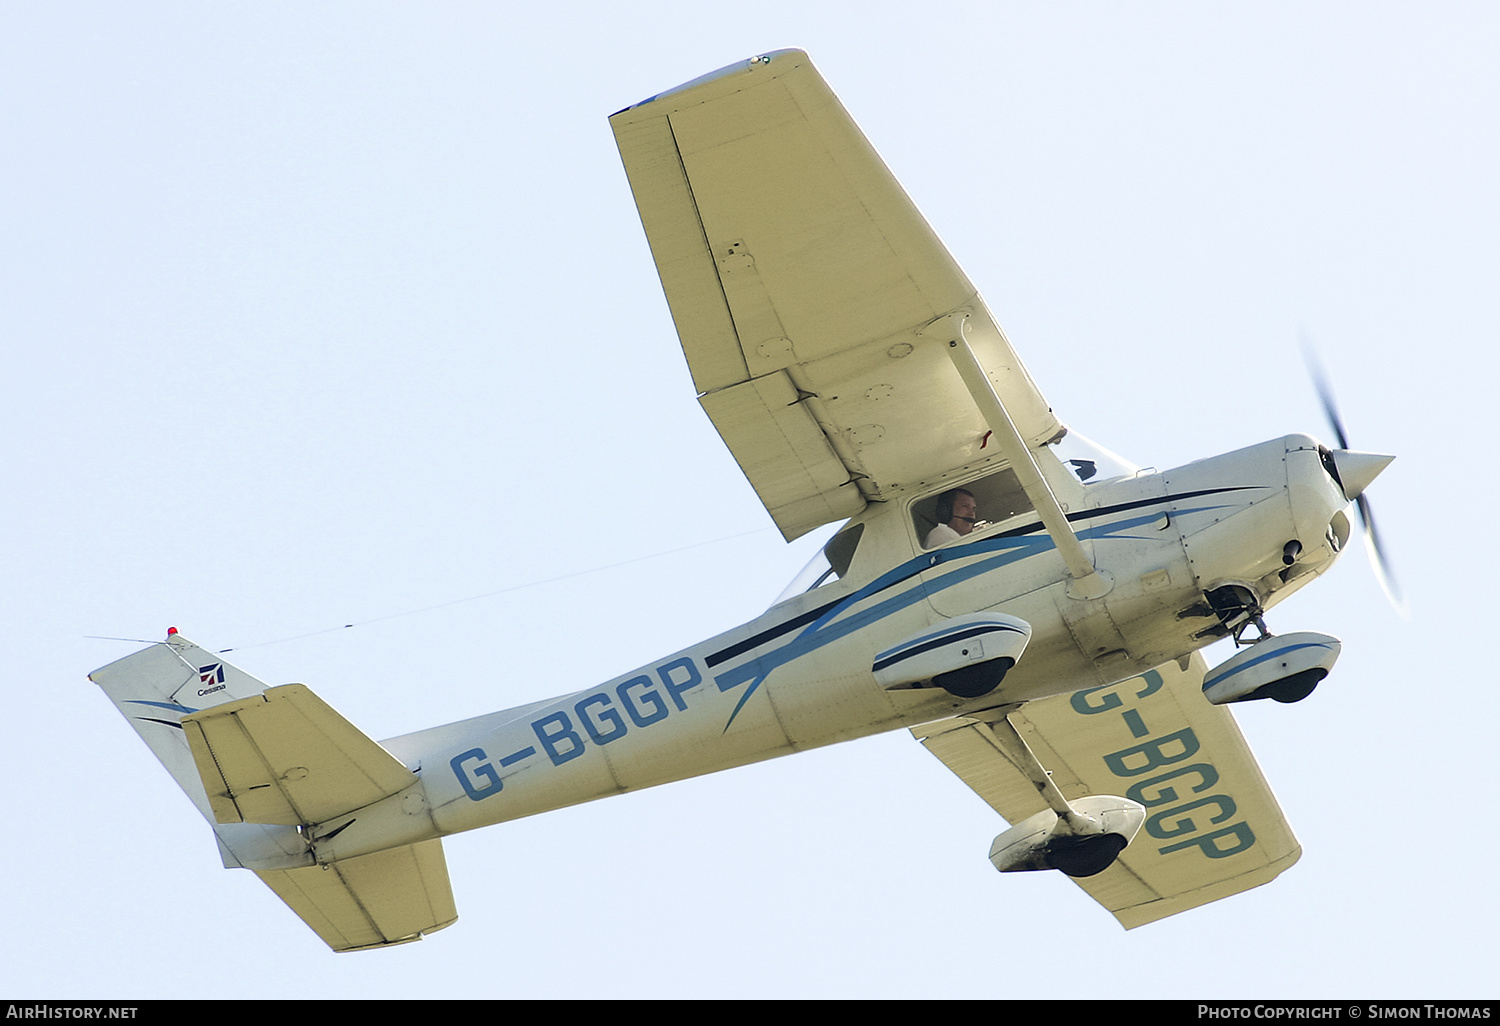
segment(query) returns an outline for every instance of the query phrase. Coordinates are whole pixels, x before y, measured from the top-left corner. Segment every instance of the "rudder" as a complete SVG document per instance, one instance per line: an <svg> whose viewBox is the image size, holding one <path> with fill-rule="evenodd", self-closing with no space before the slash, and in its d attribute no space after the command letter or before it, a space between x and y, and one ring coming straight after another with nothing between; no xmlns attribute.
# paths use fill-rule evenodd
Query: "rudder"
<svg viewBox="0 0 1500 1026"><path fill-rule="evenodd" d="M181 718L213 706L259 695L268 685L172 631L166 640L109 664L89 674L89 679L98 684L211 825L216 821L184 734Z"/></svg>

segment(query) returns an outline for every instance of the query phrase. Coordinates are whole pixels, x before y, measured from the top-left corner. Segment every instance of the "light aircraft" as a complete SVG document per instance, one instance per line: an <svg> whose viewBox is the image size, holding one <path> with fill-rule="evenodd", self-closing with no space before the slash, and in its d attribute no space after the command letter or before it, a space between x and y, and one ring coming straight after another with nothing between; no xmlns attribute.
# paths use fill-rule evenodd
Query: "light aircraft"
<svg viewBox="0 0 1500 1026"><path fill-rule="evenodd" d="M1242 700L1304 698L1334 664L1338 640L1312 632L1272 635L1264 611L1329 569L1351 537L1350 509L1389 460L1294 434L1162 472L1137 471L1068 436L977 293L803 53L789 49L747 59L615 113L610 119L701 404L787 540L843 520L800 586L755 620L590 689L376 743L300 683L270 687L177 634L91 674L213 826L224 866L251 869L335 951L411 942L457 919L440 839L447 834L904 727L1009 822L988 853L999 871L1060 869L1130 928L1266 883L1294 863L1301 850L1225 705ZM1210 672L1198 650L1231 636L1238 654Z"/></svg>

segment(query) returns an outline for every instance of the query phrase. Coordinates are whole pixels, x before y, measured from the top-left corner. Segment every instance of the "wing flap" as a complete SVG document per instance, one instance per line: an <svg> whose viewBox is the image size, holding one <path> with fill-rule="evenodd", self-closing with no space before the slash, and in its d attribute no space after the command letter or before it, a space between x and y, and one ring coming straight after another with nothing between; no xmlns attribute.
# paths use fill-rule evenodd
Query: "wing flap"
<svg viewBox="0 0 1500 1026"><path fill-rule="evenodd" d="M351 951L410 942L454 923L457 914L441 842L436 839L340 861L330 865L255 873L335 951Z"/></svg>
<svg viewBox="0 0 1500 1026"><path fill-rule="evenodd" d="M1068 800L1091 794L1119 794L1147 806L1144 828L1113 866L1096 876L1074 880L1128 929L1267 883L1298 860L1300 848L1229 710L1209 704L1200 694L1205 662L1195 654L1184 672L1173 662L1121 683L1028 703L1009 717ZM1046 808L1028 780L969 718L961 718L915 728L913 734L1005 819L1015 823Z"/></svg>
<svg viewBox="0 0 1500 1026"><path fill-rule="evenodd" d="M864 499L806 405L799 402L797 390L783 371L703 395L700 401L723 436L737 440L732 450L746 476L777 522L820 524L854 515L864 506Z"/></svg>
<svg viewBox="0 0 1500 1026"><path fill-rule="evenodd" d="M401 762L332 709L303 684L267 688L263 694L214 707L183 718L181 722L215 817L219 823L247 822L292 825L313 824L369 804L401 791L418 779Z"/></svg>

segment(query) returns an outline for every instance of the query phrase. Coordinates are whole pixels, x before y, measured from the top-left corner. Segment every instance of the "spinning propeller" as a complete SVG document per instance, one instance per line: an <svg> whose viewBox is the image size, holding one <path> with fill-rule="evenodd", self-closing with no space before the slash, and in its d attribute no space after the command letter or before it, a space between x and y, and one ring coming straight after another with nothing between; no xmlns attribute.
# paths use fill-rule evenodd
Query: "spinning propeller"
<svg viewBox="0 0 1500 1026"><path fill-rule="evenodd" d="M1386 552L1380 540L1365 489L1394 457L1350 450L1346 430L1328 381L1310 343L1303 337L1304 356L1325 414L1336 435L1338 449L1330 454L1336 477L1346 497L1356 504L1362 524L1367 547L1376 576L1393 607L1405 618L1409 609L1395 580Z"/></svg>

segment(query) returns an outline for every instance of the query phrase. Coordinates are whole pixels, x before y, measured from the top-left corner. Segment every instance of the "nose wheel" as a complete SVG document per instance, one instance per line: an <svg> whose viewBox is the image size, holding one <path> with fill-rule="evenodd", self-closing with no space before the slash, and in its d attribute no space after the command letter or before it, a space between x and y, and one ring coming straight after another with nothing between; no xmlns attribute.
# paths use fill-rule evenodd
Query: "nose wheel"
<svg viewBox="0 0 1500 1026"><path fill-rule="evenodd" d="M1320 667L1299 673L1278 682L1266 691L1265 696L1279 703L1290 704L1298 702L1309 696L1327 674L1327 670Z"/></svg>
<svg viewBox="0 0 1500 1026"><path fill-rule="evenodd" d="M1265 636L1248 645L1231 658L1208 672L1203 679L1203 694L1212 704L1223 705L1254 700L1269 699L1285 704L1297 702L1307 697L1328 674L1341 651L1340 639L1315 632L1297 632L1278 636Z"/></svg>

